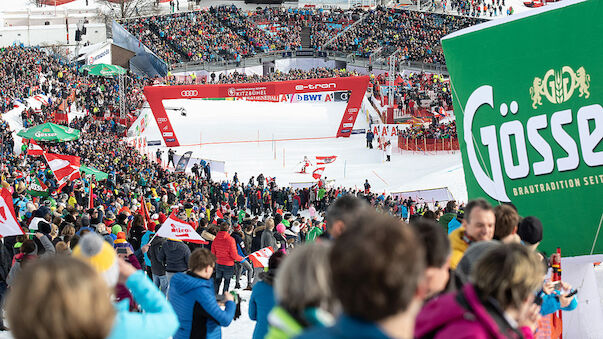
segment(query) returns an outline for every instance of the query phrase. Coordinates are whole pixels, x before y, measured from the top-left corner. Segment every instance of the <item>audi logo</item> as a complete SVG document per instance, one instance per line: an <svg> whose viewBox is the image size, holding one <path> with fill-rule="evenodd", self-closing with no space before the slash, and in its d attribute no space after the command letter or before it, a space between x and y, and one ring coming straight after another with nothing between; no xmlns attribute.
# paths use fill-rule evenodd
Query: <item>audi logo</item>
<svg viewBox="0 0 603 339"><path fill-rule="evenodd" d="M182 96L185 97L193 97L198 95L198 91L196 90L183 90L181 93Z"/></svg>

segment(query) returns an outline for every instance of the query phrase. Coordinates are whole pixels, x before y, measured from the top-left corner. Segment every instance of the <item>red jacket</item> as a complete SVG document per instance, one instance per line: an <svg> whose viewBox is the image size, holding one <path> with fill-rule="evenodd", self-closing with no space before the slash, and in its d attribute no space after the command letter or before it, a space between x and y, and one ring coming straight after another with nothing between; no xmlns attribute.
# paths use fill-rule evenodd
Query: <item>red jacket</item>
<svg viewBox="0 0 603 339"><path fill-rule="evenodd" d="M216 257L216 263L222 265L229 266L233 266L235 261L241 261L244 259L238 254L235 240L225 231L219 231L211 245L211 251Z"/></svg>

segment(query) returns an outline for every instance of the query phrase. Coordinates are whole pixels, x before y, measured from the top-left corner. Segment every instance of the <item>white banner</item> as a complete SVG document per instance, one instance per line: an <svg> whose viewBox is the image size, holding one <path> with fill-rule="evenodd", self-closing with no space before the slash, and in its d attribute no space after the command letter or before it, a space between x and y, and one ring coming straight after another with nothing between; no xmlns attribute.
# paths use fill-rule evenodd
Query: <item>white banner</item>
<svg viewBox="0 0 603 339"><path fill-rule="evenodd" d="M406 128L406 125L396 124L374 124L371 126L371 130L374 134L375 140L376 140L380 137L384 137L388 140L392 140L393 143L397 144L398 139L398 135L400 131Z"/></svg>

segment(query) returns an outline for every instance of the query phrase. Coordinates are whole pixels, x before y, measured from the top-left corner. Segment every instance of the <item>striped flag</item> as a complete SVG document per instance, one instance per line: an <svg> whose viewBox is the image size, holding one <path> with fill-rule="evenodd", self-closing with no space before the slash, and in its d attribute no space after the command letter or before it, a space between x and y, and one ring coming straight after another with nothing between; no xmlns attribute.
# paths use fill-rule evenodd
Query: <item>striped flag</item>
<svg viewBox="0 0 603 339"><path fill-rule="evenodd" d="M74 180L80 177L80 157L74 156L64 155L49 153L44 153L44 156L50 168L58 181L59 189L63 187L66 184L67 180Z"/></svg>
<svg viewBox="0 0 603 339"><path fill-rule="evenodd" d="M43 155L44 151L33 139L31 139L28 145L27 151L27 155L39 156Z"/></svg>
<svg viewBox="0 0 603 339"><path fill-rule="evenodd" d="M269 246L261 249L257 251L250 254L249 254L248 258L251 259L254 268L268 267L268 264L270 256L274 253L274 249L273 248Z"/></svg>
<svg viewBox="0 0 603 339"><path fill-rule="evenodd" d="M317 165L322 165L329 164L335 161L337 157L338 156L316 156Z"/></svg>
<svg viewBox="0 0 603 339"><path fill-rule="evenodd" d="M316 168L312 173L312 177L315 179L320 179L324 171L325 167L319 167L321 168Z"/></svg>

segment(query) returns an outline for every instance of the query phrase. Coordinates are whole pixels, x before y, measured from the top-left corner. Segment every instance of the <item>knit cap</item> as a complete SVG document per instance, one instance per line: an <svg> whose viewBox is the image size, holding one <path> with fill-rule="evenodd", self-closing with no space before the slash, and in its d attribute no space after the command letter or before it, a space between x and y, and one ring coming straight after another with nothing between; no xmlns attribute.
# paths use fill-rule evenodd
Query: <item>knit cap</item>
<svg viewBox="0 0 603 339"><path fill-rule="evenodd" d="M109 286L112 287L116 285L119 277L119 268L116 256L115 251L111 245L98 235L94 233L88 233L81 237L81 238L73 251L73 256L79 258L88 263L101 274Z"/></svg>
<svg viewBox="0 0 603 339"><path fill-rule="evenodd" d="M276 227L277 232L280 233L284 233L286 229L285 225L281 223L279 223Z"/></svg>
<svg viewBox="0 0 603 339"><path fill-rule="evenodd" d="M117 234L120 232L122 232L122 227L119 225L114 225L111 230L112 230L112 234L118 235Z"/></svg>

